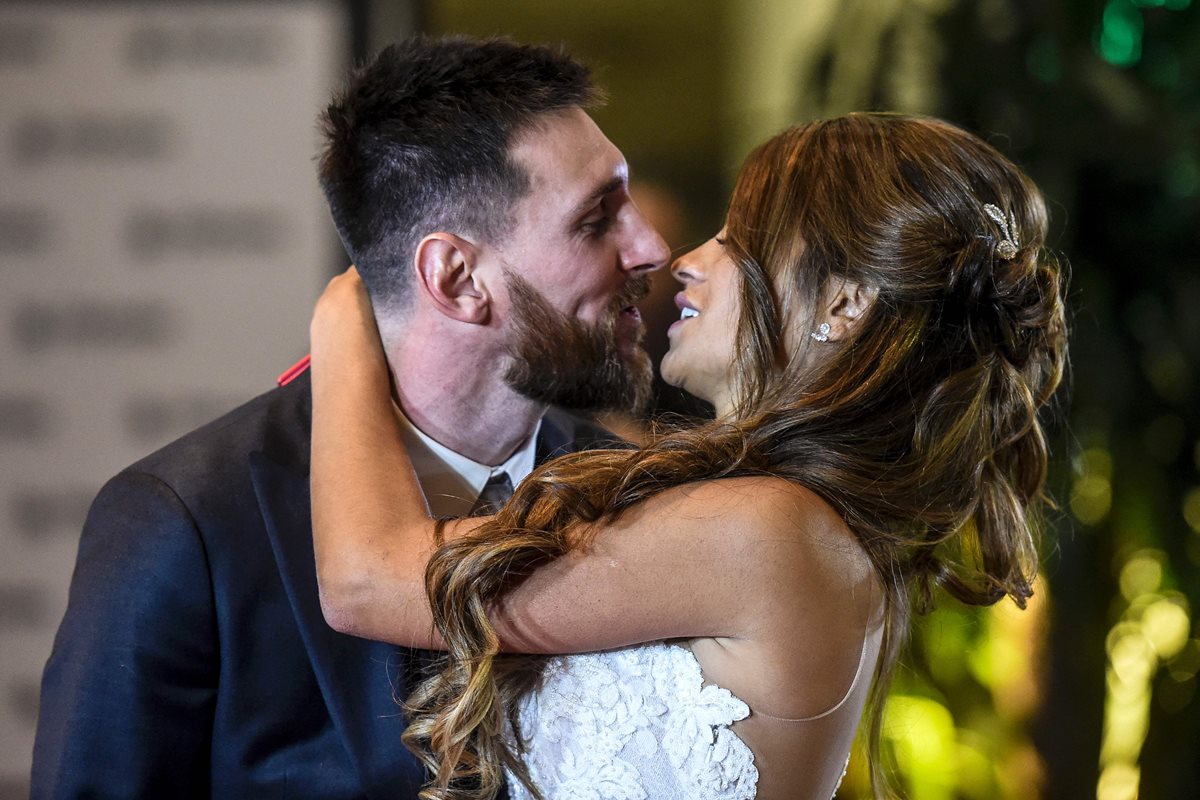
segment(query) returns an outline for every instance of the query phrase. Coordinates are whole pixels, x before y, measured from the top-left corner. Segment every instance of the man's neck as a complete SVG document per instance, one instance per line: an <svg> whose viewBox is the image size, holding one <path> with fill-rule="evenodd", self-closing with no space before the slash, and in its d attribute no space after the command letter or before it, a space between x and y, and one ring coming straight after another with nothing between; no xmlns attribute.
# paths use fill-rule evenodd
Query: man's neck
<svg viewBox="0 0 1200 800"><path fill-rule="evenodd" d="M387 349L397 400L408 419L425 434L450 449L478 463L489 465L501 464L529 439L546 409L545 405L518 394L503 379L502 359L499 354L481 357L479 349L470 342L455 343L443 336L408 336L393 339ZM442 346L419 346L423 342L435 342Z"/></svg>

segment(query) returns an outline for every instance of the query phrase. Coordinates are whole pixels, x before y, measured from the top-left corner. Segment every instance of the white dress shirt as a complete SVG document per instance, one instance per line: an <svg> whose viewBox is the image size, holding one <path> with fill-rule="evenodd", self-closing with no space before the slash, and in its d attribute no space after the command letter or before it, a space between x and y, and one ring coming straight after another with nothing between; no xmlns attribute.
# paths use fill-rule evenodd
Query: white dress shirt
<svg viewBox="0 0 1200 800"><path fill-rule="evenodd" d="M506 472L514 488L533 470L535 460L537 436L541 425L540 420L528 440L500 465L490 466L478 463L450 449L431 438L417 427L401 412L397 414L401 424L403 439L433 517L465 517L469 514L487 481L497 473Z"/></svg>

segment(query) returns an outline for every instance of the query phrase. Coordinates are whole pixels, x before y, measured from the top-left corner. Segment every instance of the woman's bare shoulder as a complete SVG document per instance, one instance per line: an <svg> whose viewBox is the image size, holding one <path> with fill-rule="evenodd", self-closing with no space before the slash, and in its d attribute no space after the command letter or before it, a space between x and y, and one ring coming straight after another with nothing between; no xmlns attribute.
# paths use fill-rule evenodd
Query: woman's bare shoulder
<svg viewBox="0 0 1200 800"><path fill-rule="evenodd" d="M772 538L787 534L807 539L815 534L837 538L854 537L841 516L831 504L815 492L795 482L777 476L765 475L714 479L677 486L662 493L660 504L690 509L692 515L715 522L719 521Z"/></svg>
<svg viewBox="0 0 1200 800"><path fill-rule="evenodd" d="M872 564L860 541L834 507L815 492L792 481L774 476L744 476L694 482L665 490L633 513L637 518L686 529L690 541L729 568L737 568L745 574L793 581L820 578L821 583L831 580L856 582L872 571Z"/></svg>

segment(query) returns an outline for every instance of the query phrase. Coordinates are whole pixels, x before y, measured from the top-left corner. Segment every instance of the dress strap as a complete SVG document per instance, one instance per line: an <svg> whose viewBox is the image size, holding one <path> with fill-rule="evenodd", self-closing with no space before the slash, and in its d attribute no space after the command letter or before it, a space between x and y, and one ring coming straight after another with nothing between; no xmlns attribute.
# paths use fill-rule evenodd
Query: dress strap
<svg viewBox="0 0 1200 800"><path fill-rule="evenodd" d="M780 717L752 710L754 714L764 718L782 722L811 722L820 720L834 714L848 702L856 689L863 673L872 630L872 621L875 617L875 610L869 608L864 624L862 642L856 670L849 686L841 698L825 711L812 716L797 718Z"/></svg>
<svg viewBox="0 0 1200 800"><path fill-rule="evenodd" d="M857 667L849 687L843 696L831 707L823 712L812 716L799 718L790 718L780 717L752 710L755 715L780 722L810 722L819 720L834 714L849 701L857 686L865 665L870 633L869 629L864 631L864 635Z"/></svg>

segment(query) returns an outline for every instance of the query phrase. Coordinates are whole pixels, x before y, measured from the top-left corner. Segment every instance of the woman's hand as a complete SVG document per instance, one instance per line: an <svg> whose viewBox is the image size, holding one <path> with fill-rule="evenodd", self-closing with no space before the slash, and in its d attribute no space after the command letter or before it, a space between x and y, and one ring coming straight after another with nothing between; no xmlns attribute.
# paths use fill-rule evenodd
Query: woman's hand
<svg viewBox="0 0 1200 800"><path fill-rule="evenodd" d="M387 365L370 301L364 285L355 267L351 266L348 270L333 278L318 299L310 325L310 334L314 372L338 372L360 370L377 378L380 373L387 374Z"/></svg>

